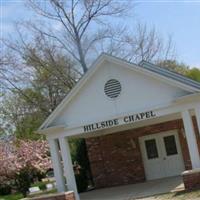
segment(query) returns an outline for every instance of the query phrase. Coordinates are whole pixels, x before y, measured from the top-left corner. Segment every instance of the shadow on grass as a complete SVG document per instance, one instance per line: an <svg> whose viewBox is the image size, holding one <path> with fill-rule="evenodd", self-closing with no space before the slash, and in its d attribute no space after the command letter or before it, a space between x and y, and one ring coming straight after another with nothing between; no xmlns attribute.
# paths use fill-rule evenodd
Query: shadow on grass
<svg viewBox="0 0 200 200"><path fill-rule="evenodd" d="M150 196L138 198L139 199L151 198L156 200L157 199L162 200L160 199L165 200L170 199L183 200L196 199L194 200L200 199L200 189L198 189L189 191L184 190L176 192L172 192L168 193L157 194ZM132 200L134 200L133 198Z"/></svg>
<svg viewBox="0 0 200 200"><path fill-rule="evenodd" d="M174 193L173 197L177 197L190 195L193 196L194 194L194 198L199 198L200 196L200 189L193 189L195 190L186 191L188 190L179 191Z"/></svg>

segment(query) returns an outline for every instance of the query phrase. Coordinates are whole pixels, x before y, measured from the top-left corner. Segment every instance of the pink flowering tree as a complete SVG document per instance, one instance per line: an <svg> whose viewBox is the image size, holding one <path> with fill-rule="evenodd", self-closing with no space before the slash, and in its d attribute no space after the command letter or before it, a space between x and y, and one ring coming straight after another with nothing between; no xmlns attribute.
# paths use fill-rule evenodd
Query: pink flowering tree
<svg viewBox="0 0 200 200"><path fill-rule="evenodd" d="M2 184L6 184L14 179L16 175L20 173L20 171L26 168L27 169L44 173L49 169L51 168L51 162L49 152L49 148L47 142L42 140L36 141L26 140L28 141L20 140L15 140L17 141L7 142L0 142L0 183Z"/></svg>
<svg viewBox="0 0 200 200"><path fill-rule="evenodd" d="M45 172L49 169L51 168L51 162L49 153L49 149L48 144L47 142L43 140L35 141L30 141L32 140L27 141L19 140L17 146L16 151L17 159L21 166L21 168L27 167L35 169L41 172Z"/></svg>

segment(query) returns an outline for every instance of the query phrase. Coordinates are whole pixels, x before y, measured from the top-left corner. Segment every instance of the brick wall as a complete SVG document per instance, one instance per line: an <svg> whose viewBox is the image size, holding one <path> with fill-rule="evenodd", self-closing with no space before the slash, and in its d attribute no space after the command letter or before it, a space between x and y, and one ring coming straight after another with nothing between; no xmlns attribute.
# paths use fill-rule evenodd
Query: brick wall
<svg viewBox="0 0 200 200"><path fill-rule="evenodd" d="M89 156L93 177L96 187L103 187L110 186L140 182L145 180L144 171L138 140L135 139L136 146L133 148L130 142L131 136L130 134L124 134L120 133L115 136L110 135L88 139L86 140L88 148Z"/></svg>
<svg viewBox="0 0 200 200"><path fill-rule="evenodd" d="M31 198L31 200L76 200L75 197L74 192L70 191L69 192L54 194L46 195L39 197Z"/></svg>
<svg viewBox="0 0 200 200"><path fill-rule="evenodd" d="M182 120L176 120L167 122L126 131L116 133L103 136L90 138L86 139L86 141L91 168L93 176L93 180L95 184L96 188L100 188L104 187L120 185L131 184L145 181L145 174L139 144L138 138L145 135L157 133L176 129L178 130L185 167L186 171L187 170L191 169L191 163L187 143L186 139L183 135L183 125ZM193 119L196 132L196 136L198 141L199 151L200 153L200 139L199 135L197 131L197 124L195 119Z"/></svg>
<svg viewBox="0 0 200 200"><path fill-rule="evenodd" d="M186 190L200 189L200 169L196 170L185 171L183 174L183 180L185 187Z"/></svg>

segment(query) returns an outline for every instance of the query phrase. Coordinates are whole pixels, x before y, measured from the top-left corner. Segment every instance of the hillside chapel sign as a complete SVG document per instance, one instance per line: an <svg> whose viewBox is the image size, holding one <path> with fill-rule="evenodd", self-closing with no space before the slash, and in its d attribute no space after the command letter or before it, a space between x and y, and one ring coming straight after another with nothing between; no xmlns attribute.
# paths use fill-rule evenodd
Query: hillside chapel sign
<svg viewBox="0 0 200 200"><path fill-rule="evenodd" d="M156 117L156 113L155 115L154 111L146 111L148 112L143 112L131 115L125 116L121 119L122 118L117 118L105 121L95 123L87 125L83 126L84 132L88 132L95 131L107 128L109 128L120 125L132 123Z"/></svg>

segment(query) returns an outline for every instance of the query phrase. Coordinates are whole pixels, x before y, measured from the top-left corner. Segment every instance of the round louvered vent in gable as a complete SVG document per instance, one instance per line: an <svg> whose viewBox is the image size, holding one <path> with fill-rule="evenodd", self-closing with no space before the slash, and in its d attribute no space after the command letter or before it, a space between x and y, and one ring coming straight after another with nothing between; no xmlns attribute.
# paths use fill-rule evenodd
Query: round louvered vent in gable
<svg viewBox="0 0 200 200"><path fill-rule="evenodd" d="M112 99L114 99L118 97L120 95L121 91L121 85L119 81L115 79L111 79L107 81L104 87L104 91L107 96Z"/></svg>

